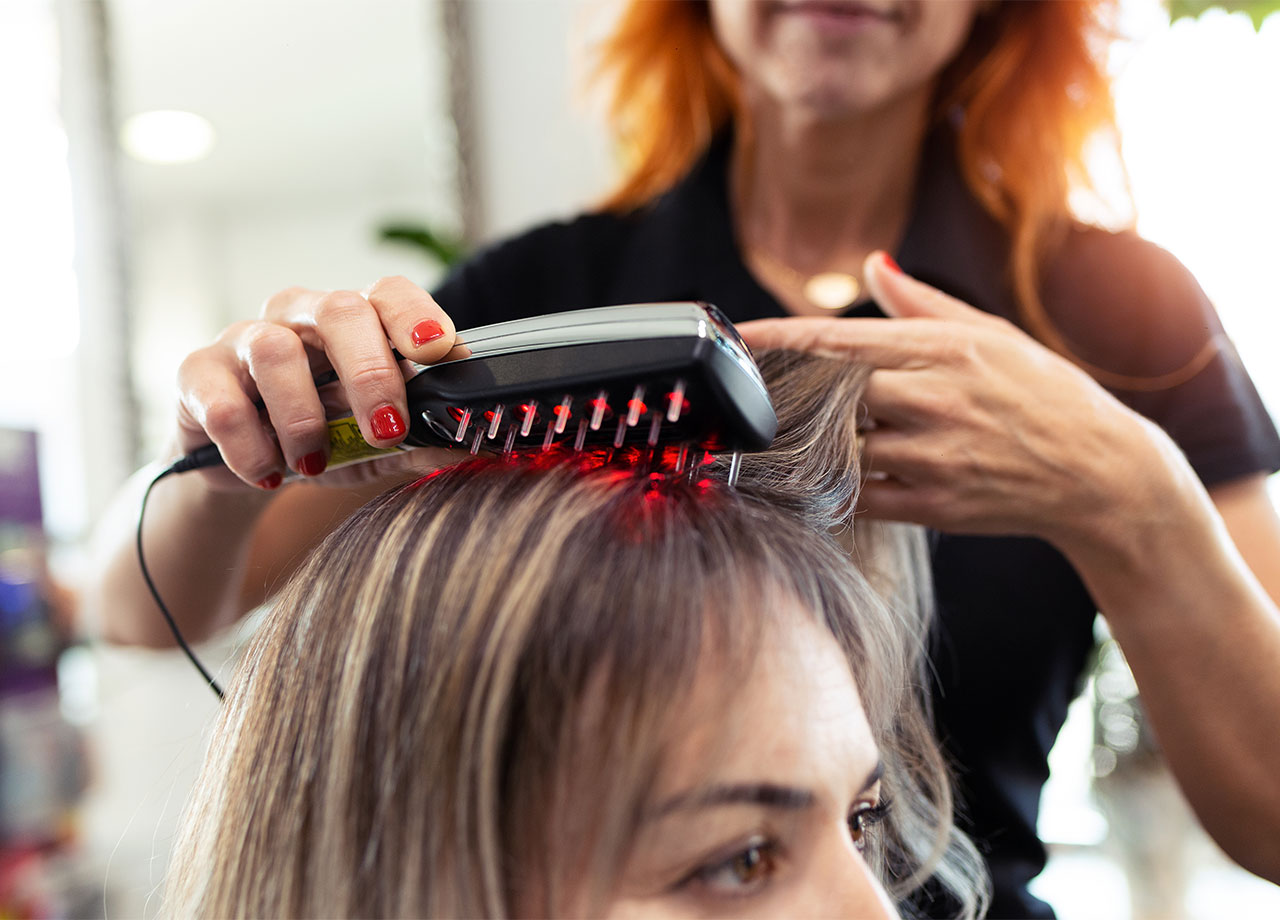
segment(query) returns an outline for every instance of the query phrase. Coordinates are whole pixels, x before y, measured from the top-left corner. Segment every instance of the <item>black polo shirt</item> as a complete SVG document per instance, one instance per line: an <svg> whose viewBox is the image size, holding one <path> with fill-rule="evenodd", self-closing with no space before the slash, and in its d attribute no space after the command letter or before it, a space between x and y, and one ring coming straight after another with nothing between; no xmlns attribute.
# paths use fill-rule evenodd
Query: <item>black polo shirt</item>
<svg viewBox="0 0 1280 920"><path fill-rule="evenodd" d="M1052 546L1032 538L934 534L932 555L938 616L932 647L936 678L934 701L939 734L957 766L962 824L987 856L994 882L991 917L1050 917L1050 909L1025 890L1046 860L1035 831L1041 790L1048 773L1047 756L1080 684L1091 647L1096 607L1073 569ZM730 138L723 134L684 181L646 208L629 215L593 214L545 226L486 249L453 272L435 294L460 328L557 311L630 302L705 300L716 304L735 322L787 314L744 266L733 236L727 191ZM1194 280L1172 256L1133 235L1077 227L1046 272L1042 291L1047 313L1080 357L1114 371L1148 377L1180 369L1198 352L1208 336L1222 336L1218 317ZM975 201L957 173L950 138L938 133L926 145L907 232L896 258L905 271L979 308L1016 321L1015 299L1007 281L1008 235ZM1224 347L1208 367L1185 383L1158 392L1115 392L1124 402L1163 426L1176 439L1207 486L1280 466L1280 438L1248 376L1224 337ZM849 315L882 315L873 303L855 307Z"/></svg>

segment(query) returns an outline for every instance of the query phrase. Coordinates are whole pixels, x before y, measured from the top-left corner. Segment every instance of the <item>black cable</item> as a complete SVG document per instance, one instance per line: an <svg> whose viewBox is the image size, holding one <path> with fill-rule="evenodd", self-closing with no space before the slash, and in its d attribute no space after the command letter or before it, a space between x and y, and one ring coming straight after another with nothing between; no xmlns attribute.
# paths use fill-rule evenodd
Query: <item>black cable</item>
<svg viewBox="0 0 1280 920"><path fill-rule="evenodd" d="M145 563L143 547L143 524L147 503L152 490L158 482L168 476L204 465L196 456L198 451L183 458L161 471L148 485L143 496L139 513L136 534L136 546L139 565L145 582L154 600L165 619L177 643L221 701L225 693L215 679L199 660L182 635L179 627L162 600ZM213 454L217 456L216 447Z"/></svg>

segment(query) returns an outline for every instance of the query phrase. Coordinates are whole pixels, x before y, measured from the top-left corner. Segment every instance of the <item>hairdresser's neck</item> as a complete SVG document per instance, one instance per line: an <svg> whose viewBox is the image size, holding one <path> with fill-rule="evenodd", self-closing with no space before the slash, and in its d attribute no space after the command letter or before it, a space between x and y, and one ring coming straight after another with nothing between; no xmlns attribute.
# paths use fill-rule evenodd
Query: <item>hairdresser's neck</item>
<svg viewBox="0 0 1280 920"><path fill-rule="evenodd" d="M880 109L835 120L780 106L769 99L752 105L750 140L740 132L732 158L731 181L735 222L739 240L802 272L857 265L873 248L895 249L906 228L927 121L928 93L924 91Z"/></svg>

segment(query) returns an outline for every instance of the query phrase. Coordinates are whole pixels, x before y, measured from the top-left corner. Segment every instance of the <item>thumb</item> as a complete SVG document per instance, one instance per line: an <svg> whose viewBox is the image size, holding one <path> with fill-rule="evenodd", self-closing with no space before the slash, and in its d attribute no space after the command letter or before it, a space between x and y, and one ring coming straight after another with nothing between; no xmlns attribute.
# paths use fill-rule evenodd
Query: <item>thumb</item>
<svg viewBox="0 0 1280 920"><path fill-rule="evenodd" d="M876 251L869 255L864 264L864 278L875 301L889 317L933 318L972 323L990 322L991 316L939 290L904 273L887 251Z"/></svg>

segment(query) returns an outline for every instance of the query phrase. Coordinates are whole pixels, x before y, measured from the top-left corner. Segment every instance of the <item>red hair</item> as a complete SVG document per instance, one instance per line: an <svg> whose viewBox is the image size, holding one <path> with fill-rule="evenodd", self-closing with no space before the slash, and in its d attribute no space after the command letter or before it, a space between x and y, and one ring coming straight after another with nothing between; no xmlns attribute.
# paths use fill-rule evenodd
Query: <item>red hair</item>
<svg viewBox="0 0 1280 920"><path fill-rule="evenodd" d="M1087 364L1074 355L1046 313L1039 295L1039 269L1073 218L1068 197L1073 188L1093 188L1085 160L1085 146L1094 136L1117 142L1113 101L1104 59L1105 44L1114 34L1115 0L1050 0L1006 2L977 17L967 43L939 76L932 114L934 122L957 121L957 158L962 175L975 197L1007 230L1011 240L1010 277L1024 326L1045 344L1080 363L1105 384L1145 389L1178 381L1125 377ZM706 3L698 0L629 0L613 31L601 46L596 74L610 79L609 116L624 155L624 177L602 205L604 210L625 211L641 206L669 189L693 166L717 131L742 113L738 74L715 40ZM1175 374L1183 378L1190 365Z"/></svg>

